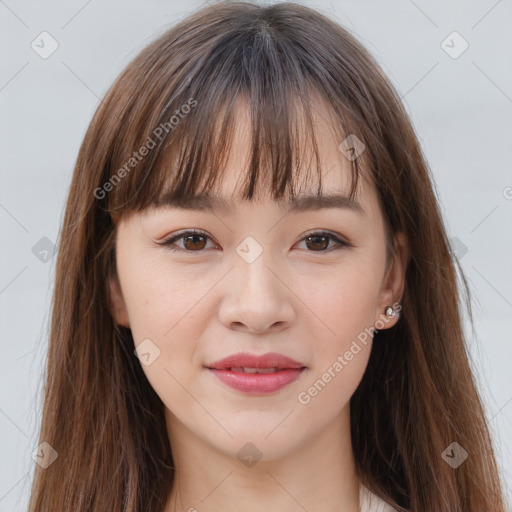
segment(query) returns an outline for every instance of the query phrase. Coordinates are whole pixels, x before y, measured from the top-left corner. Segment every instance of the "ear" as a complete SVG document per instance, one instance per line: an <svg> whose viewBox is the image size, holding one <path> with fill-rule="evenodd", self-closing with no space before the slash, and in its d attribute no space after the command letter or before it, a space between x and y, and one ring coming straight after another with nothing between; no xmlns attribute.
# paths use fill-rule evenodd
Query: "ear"
<svg viewBox="0 0 512 512"><path fill-rule="evenodd" d="M119 325L129 328L130 326L127 308L123 297L120 285L117 274L109 279L109 289L110 310L115 322Z"/></svg>
<svg viewBox="0 0 512 512"><path fill-rule="evenodd" d="M375 327L379 330L387 329L393 327L398 321L401 308L400 302L405 288L405 276L409 255L408 242L403 232L396 232L393 242L393 249L386 273L383 280L378 302L377 310L375 313ZM386 316L385 311L388 306L393 306L395 310L395 316Z"/></svg>

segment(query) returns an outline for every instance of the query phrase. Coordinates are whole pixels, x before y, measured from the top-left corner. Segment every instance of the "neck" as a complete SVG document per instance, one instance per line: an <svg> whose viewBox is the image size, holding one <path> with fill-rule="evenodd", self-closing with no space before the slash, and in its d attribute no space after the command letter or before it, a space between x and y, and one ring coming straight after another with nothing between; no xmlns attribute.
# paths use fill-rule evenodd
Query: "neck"
<svg viewBox="0 0 512 512"><path fill-rule="evenodd" d="M285 512L351 512L359 510L359 481L356 475L350 436L349 412L347 407L320 433L313 438L304 440L303 444L278 457L265 456L273 451L269 448L261 449L261 458L253 465L250 460L245 464L236 456L236 452L245 445L246 441L235 442L234 456L219 450L196 435L166 409L167 426L176 470L173 487L163 512L195 512L199 511L252 512L270 510Z"/></svg>

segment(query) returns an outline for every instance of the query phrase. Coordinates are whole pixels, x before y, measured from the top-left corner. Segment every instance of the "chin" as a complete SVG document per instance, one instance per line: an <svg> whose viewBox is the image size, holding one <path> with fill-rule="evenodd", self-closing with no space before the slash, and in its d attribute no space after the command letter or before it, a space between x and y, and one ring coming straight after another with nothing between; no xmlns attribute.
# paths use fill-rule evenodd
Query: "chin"
<svg viewBox="0 0 512 512"><path fill-rule="evenodd" d="M274 416L273 421L251 421L248 414L248 421L241 420L234 424L223 424L233 437L228 436L223 430L222 437L209 438L208 442L231 457L237 457L243 464L246 457L252 460L271 461L285 457L295 450L306 439L305 433L299 425L285 424L281 423L286 414L281 413Z"/></svg>

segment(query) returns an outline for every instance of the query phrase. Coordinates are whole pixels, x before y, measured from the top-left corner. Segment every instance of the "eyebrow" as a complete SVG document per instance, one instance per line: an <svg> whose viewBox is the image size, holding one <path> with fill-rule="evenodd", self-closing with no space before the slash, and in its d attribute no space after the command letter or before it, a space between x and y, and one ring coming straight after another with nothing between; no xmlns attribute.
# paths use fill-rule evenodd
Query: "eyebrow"
<svg viewBox="0 0 512 512"><path fill-rule="evenodd" d="M329 195L302 195L287 201L282 200L277 202L280 207L295 213L320 210L322 209L335 208L353 211L360 214L365 215L365 213L359 202L347 196L340 194L331 194ZM232 201L222 197L209 195L196 195L186 199L175 198L171 192L162 195L157 201L155 207L158 208L177 208L196 211L217 212L228 212L232 211L234 206Z"/></svg>

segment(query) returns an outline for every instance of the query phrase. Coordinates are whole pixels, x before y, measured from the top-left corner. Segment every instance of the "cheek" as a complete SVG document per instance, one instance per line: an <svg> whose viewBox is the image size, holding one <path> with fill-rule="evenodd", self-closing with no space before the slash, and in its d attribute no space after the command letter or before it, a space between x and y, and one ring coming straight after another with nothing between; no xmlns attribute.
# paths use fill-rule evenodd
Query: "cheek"
<svg viewBox="0 0 512 512"><path fill-rule="evenodd" d="M135 343L147 337L153 337L163 343L179 343L177 337L182 337L184 327L191 330L190 334L193 339L194 327L199 325L196 321L201 308L198 308L205 293L213 284L207 276L197 279L197 272L193 275L188 271L166 265L162 258L151 258L134 255L131 260L125 261L123 291Z"/></svg>
<svg viewBox="0 0 512 512"><path fill-rule="evenodd" d="M380 282L380 261L371 261L363 254L346 260L343 266L333 270L329 279L321 279L319 285L315 288L310 287L307 304L316 317L311 321L318 325L314 339L312 373L304 389L303 401L298 397L300 403L315 408L319 405L318 414L326 414L327 410L338 410L346 404L357 387L366 368L371 349L375 309L378 298Z"/></svg>
<svg viewBox="0 0 512 512"><path fill-rule="evenodd" d="M359 280L353 286L337 287L333 284L327 292L321 309L324 326L321 327L323 334L314 336L313 361L308 378L299 391L296 398L299 408L303 410L301 417L304 425L313 430L330 422L345 409L361 380L366 369L371 351L373 336L373 314L375 303L376 288L372 283Z"/></svg>
<svg viewBox="0 0 512 512"><path fill-rule="evenodd" d="M306 304L319 320L319 338L322 342L322 347L325 352L330 352L341 349L362 331L373 326L376 305L379 299L381 262L372 260L365 254L355 254L350 258L346 258L342 265L331 269L323 275L316 276L317 280L316 284L304 277L302 296L307 297Z"/></svg>
<svg viewBox="0 0 512 512"><path fill-rule="evenodd" d="M163 263L161 258L155 260L145 255L138 255L135 250L130 256L121 260L118 267L135 347L139 350L150 351L152 363L148 365L142 364L142 368L153 387L161 396L164 391L168 401L181 400L182 390L178 383L192 379L198 367L194 357L198 342L201 338L207 313L204 309L205 302L203 298L208 289L212 287L211 278L198 279L186 272L180 272Z"/></svg>

